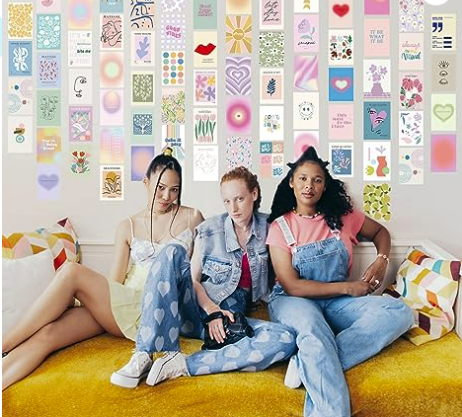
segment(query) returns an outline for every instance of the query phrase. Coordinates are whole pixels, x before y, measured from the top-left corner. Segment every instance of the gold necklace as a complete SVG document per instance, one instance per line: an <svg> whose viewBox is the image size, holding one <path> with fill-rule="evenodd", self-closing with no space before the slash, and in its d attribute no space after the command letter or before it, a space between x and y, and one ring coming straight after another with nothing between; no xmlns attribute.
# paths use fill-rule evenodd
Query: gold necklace
<svg viewBox="0 0 462 417"><path fill-rule="evenodd" d="M154 239L151 235L150 228L148 228L147 223L148 218L147 213L147 209L146 207L145 214L145 215L143 219L143 222L147 236L148 236L149 240L158 244L160 244L163 239L170 230L170 226L166 228L166 229L162 236L158 239ZM173 217L174 216L173 203L170 207L170 209L165 212L171 212L171 216L170 225L172 225Z"/></svg>

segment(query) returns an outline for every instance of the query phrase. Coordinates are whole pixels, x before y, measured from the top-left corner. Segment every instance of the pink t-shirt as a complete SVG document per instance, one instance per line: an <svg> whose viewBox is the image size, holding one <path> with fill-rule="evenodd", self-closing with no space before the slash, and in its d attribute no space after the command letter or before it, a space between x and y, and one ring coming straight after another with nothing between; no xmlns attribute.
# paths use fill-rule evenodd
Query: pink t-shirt
<svg viewBox="0 0 462 417"><path fill-rule="evenodd" d="M283 215L296 241L296 246L301 246L333 237L334 236L324 220L324 216L320 215L312 219L304 218L299 216L292 212ZM342 240L345 244L349 254L348 275L350 272L352 264L353 245L358 243L356 236L362 227L366 216L361 212L355 210L342 218L343 224L340 236ZM266 243L271 246L276 246L290 253L291 251L287 243L283 233L278 223L275 220L270 226Z"/></svg>

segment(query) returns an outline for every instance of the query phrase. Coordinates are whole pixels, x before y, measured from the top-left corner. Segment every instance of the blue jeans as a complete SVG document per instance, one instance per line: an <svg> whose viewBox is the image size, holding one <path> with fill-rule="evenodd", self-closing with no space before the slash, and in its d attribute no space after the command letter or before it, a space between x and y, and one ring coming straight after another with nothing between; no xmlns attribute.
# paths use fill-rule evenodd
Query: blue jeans
<svg viewBox="0 0 462 417"><path fill-rule="evenodd" d="M270 299L270 312L272 320L292 327L297 332L297 344L299 351L297 355L297 365L301 379L307 391L304 414L307 417L347 417L351 416L349 394L347 385L343 372L375 355L409 329L413 322L412 310L400 300L378 296L367 296L359 297L341 296L321 299L293 297L287 295L278 283L273 289ZM320 241L297 246L289 228L282 225L284 235L288 245L292 247L292 265L301 278L325 283L346 281L348 277L349 254L338 230L332 230L332 237Z"/></svg>
<svg viewBox="0 0 462 417"><path fill-rule="evenodd" d="M307 390L305 405L305 417L350 417L350 408L349 393L343 372L375 355L409 329L413 321L410 309L399 300L377 296L352 297L347 296L325 299L313 299L294 297L281 294L271 297L270 312L272 320L292 327L297 333L296 343L298 347L297 364L301 379Z"/></svg>
<svg viewBox="0 0 462 417"><path fill-rule="evenodd" d="M136 342L136 350L149 352L170 351L179 351L179 335L195 338L203 338L204 330L201 319L206 315L198 304L192 282L189 259L185 248L178 244L169 244L159 254L152 266L147 278L144 291L141 319ZM190 375L211 374L234 370L255 371L264 369L276 362L286 360L293 354L295 347L295 335L291 329L281 324L252 319L248 319L250 325L255 329L254 338L245 337L236 343L215 351L199 351L187 357L186 361ZM251 295L239 287L234 293L220 304L220 308L232 311L245 313Z"/></svg>

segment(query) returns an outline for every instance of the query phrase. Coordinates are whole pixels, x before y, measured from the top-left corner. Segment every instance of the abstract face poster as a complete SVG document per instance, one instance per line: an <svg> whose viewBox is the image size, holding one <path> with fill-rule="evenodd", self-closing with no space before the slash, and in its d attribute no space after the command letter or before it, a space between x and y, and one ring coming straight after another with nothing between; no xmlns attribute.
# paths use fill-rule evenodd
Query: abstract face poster
<svg viewBox="0 0 462 417"><path fill-rule="evenodd" d="M194 146L193 159L193 181L218 181L218 146Z"/></svg>
<svg viewBox="0 0 462 417"><path fill-rule="evenodd" d="M385 139L389 140L391 131L390 126L391 115L390 108L390 102L364 102L363 112L364 124L364 128L363 135L365 140L376 140Z"/></svg>
<svg viewBox="0 0 462 417"><path fill-rule="evenodd" d="M92 70L88 68L74 68L69 70L68 77L68 94L69 104L85 105L89 105L93 104L93 98L92 98L94 90L93 87L93 79Z"/></svg>
<svg viewBox="0 0 462 417"><path fill-rule="evenodd" d="M38 90L37 93L37 126L61 126L61 95L59 90Z"/></svg>

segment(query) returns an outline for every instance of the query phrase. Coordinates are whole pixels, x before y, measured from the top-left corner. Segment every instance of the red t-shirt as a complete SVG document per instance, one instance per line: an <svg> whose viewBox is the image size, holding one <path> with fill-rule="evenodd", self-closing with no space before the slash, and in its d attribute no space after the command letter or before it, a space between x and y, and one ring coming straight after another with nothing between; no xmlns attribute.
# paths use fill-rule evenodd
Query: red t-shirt
<svg viewBox="0 0 462 417"><path fill-rule="evenodd" d="M320 215L312 219L304 218L292 212L283 215L296 241L296 246L301 246L333 237L332 233L324 220L324 216ZM342 240L345 244L349 254L348 275L350 272L352 264L353 245L358 243L356 236L364 224L365 216L362 212L354 210L348 215L342 217L343 225L340 236ZM290 253L291 251L288 245L281 229L278 223L275 220L270 226L266 243L270 246L276 246Z"/></svg>
<svg viewBox="0 0 462 417"><path fill-rule="evenodd" d="M251 287L251 273L247 253L245 253L242 258L242 271L239 283L239 287L241 287L245 289L250 289Z"/></svg>

